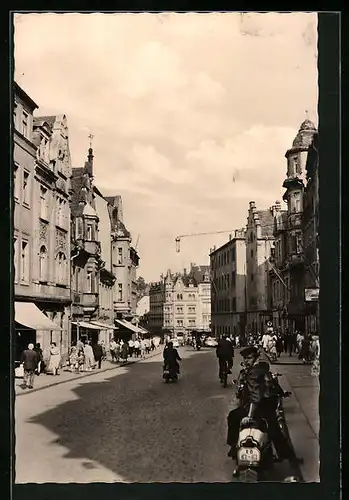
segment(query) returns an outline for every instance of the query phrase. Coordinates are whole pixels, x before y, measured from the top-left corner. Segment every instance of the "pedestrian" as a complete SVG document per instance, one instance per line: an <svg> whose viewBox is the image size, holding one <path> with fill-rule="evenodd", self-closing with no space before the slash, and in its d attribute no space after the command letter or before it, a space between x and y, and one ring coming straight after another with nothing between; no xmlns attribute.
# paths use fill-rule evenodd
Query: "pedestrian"
<svg viewBox="0 0 349 500"><path fill-rule="evenodd" d="M28 347L22 354L22 360L24 372L23 385L22 387L32 389L34 384L34 376L38 363L38 355L34 350L34 346L31 342Z"/></svg>
<svg viewBox="0 0 349 500"><path fill-rule="evenodd" d="M312 376L319 377L320 375L320 345L319 336L317 335L313 335L312 337L312 341L311 346L313 353L313 361L312 365L311 374Z"/></svg>
<svg viewBox="0 0 349 500"><path fill-rule="evenodd" d="M298 353L300 354L302 345L304 339L304 335L300 332L297 332L296 340L297 344Z"/></svg>
<svg viewBox="0 0 349 500"><path fill-rule="evenodd" d="M122 345L121 350L121 358L123 362L127 362L129 351L129 346L125 341Z"/></svg>
<svg viewBox="0 0 349 500"><path fill-rule="evenodd" d="M134 352L134 342L131 338L128 342L128 346L129 348L128 353L130 357L132 357Z"/></svg>
<svg viewBox="0 0 349 500"><path fill-rule="evenodd" d="M59 375L59 371L61 363L61 356L60 349L61 348L57 347L56 342L52 342L50 346L50 355L48 367L46 372L51 373L55 376Z"/></svg>
<svg viewBox="0 0 349 500"><path fill-rule="evenodd" d="M84 346L84 355L85 371L92 371L95 365L95 360L93 350L90 341L87 341Z"/></svg>
<svg viewBox="0 0 349 500"><path fill-rule="evenodd" d="M137 356L137 359L140 355L140 342L138 338L136 338L136 340L134 342L134 354L136 358Z"/></svg>
<svg viewBox="0 0 349 500"><path fill-rule="evenodd" d="M305 364L310 362L310 339L309 335L305 335L303 339L299 355L299 360L300 358L303 362Z"/></svg>
<svg viewBox="0 0 349 500"><path fill-rule="evenodd" d="M115 359L118 364L120 360L121 350L121 345L119 341L117 341L115 347Z"/></svg>
<svg viewBox="0 0 349 500"><path fill-rule="evenodd" d="M72 373L76 373L79 372L79 354L76 345L73 344L71 347L69 355L69 359L70 369Z"/></svg>
<svg viewBox="0 0 349 500"><path fill-rule="evenodd" d="M102 350L102 360L106 360L106 347L103 339L102 341L101 339L100 343Z"/></svg>
<svg viewBox="0 0 349 500"><path fill-rule="evenodd" d="M280 333L277 337L276 346L277 354L278 359L283 351L283 344L282 339Z"/></svg>
<svg viewBox="0 0 349 500"><path fill-rule="evenodd" d="M101 369L101 365L103 356L103 349L101 343L98 342L93 345L93 351L95 362L97 363L98 367L98 369Z"/></svg>
<svg viewBox="0 0 349 500"><path fill-rule="evenodd" d="M146 343L145 339L142 339L140 342L140 350L141 358L144 359L146 355Z"/></svg>
<svg viewBox="0 0 349 500"><path fill-rule="evenodd" d="M111 359L112 361L116 361L116 350L117 344L115 340L116 339L112 339L109 345L109 350L111 355Z"/></svg>
<svg viewBox="0 0 349 500"><path fill-rule="evenodd" d="M288 342L289 356L292 357L292 354L296 351L297 341L297 336L295 332L291 332L289 335Z"/></svg>
<svg viewBox="0 0 349 500"><path fill-rule="evenodd" d="M37 355L38 363L37 367L35 371L36 375L38 375L38 376L42 373L44 369L43 362L43 351L42 351L40 343L36 343L34 349Z"/></svg>

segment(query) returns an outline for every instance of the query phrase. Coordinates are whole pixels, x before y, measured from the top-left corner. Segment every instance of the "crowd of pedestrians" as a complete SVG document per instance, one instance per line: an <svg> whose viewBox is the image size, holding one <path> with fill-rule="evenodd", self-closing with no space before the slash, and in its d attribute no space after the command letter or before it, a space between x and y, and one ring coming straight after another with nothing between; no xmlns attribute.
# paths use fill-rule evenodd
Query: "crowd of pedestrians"
<svg viewBox="0 0 349 500"><path fill-rule="evenodd" d="M19 371L23 370L23 388L33 388L35 375L46 374L59 375L59 371L61 366L61 353L60 349L55 342L52 342L48 350L43 351L39 342L36 344L30 343L27 349L23 351L21 359L21 364L19 368Z"/></svg>

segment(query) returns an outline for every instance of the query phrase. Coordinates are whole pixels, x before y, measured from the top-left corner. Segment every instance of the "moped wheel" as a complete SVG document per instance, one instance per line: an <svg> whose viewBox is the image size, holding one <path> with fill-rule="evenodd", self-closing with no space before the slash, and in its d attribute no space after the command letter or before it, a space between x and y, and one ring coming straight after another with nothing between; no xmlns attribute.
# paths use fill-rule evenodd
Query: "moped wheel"
<svg viewBox="0 0 349 500"><path fill-rule="evenodd" d="M240 477L240 481L244 483L254 483L258 482L258 473L257 471L253 469L248 468L241 471L239 477Z"/></svg>

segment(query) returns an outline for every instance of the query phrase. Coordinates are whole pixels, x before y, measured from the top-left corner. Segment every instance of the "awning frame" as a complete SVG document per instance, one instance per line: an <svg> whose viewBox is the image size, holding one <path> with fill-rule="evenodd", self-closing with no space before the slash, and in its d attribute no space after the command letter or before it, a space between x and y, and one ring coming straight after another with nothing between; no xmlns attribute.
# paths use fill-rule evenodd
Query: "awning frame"
<svg viewBox="0 0 349 500"><path fill-rule="evenodd" d="M15 301L14 307L15 313L14 321L27 329L31 329L37 331L63 331L64 329L53 322L49 317L44 314L34 302L23 302ZM15 329L20 330L20 327Z"/></svg>

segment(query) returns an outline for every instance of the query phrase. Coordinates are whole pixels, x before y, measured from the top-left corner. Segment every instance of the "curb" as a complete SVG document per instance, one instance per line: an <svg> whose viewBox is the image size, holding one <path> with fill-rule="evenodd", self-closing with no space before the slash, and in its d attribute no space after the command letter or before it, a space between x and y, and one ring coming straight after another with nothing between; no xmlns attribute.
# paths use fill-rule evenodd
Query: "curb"
<svg viewBox="0 0 349 500"><path fill-rule="evenodd" d="M152 358L159 354L161 352L157 352L157 353L150 355L146 358L127 362L121 365L110 367L96 372L92 372L84 373L76 377L77 378L73 378L66 380L61 380L45 386L32 389L28 391L24 392L16 393L16 387L15 390L15 397L26 395L42 390L50 388L61 384L68 383L74 381L79 380L86 377L91 376L109 371L117 369L123 367L135 364Z"/></svg>

